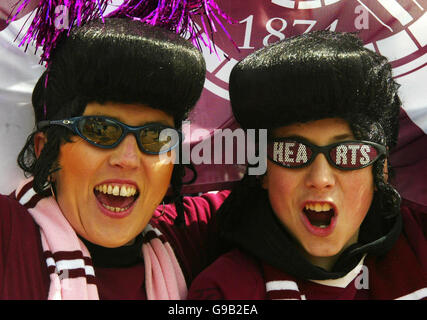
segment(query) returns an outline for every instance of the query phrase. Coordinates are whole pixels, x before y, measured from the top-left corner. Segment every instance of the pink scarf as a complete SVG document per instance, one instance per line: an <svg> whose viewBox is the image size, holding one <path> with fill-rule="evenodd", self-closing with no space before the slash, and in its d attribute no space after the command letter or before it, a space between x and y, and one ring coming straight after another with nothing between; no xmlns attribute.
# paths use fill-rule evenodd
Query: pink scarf
<svg viewBox="0 0 427 320"><path fill-rule="evenodd" d="M94 300L99 299L96 283L96 277L89 252L77 235L62 213L57 203L53 197L41 198L36 194L31 185L32 178L22 182L15 192L16 199L26 207L40 228L41 241L50 277L50 285L48 299L77 299L81 300L90 299ZM145 279L146 295L149 300L185 299L187 294L186 283L181 269L172 248L160 231L148 224L143 232L144 238L142 249L145 267Z"/></svg>

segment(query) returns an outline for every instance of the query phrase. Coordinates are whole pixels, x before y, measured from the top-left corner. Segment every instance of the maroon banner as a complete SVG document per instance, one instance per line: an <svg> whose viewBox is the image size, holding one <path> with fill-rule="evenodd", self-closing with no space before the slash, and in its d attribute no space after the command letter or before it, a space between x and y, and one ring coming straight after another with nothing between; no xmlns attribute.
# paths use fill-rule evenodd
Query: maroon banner
<svg viewBox="0 0 427 320"><path fill-rule="evenodd" d="M230 42L228 37L220 32L214 34L215 48L205 48L204 53L207 63L207 74L204 92L197 106L190 116L191 128L205 129L205 135L190 135L192 148L201 143L213 138L216 129L233 128L238 127L232 115L228 94L228 77L233 66L242 58L257 49L288 37L316 30L325 29L338 31L357 32L368 48L388 57L393 69L396 80L402 84L401 93L404 98L401 115L401 130L399 138L399 145L392 154L391 161L396 173L395 184L404 197L427 205L427 142L425 133L427 129L427 97L420 84L427 82L427 13L427 0L393 0L374 1L362 0L308 0L304 1L278 0L219 0L220 7L238 23L229 26L222 20L237 48ZM185 189L186 192L205 191L228 188L241 177L245 167L241 165L229 164L218 165L202 164L196 166L198 177L195 183Z"/></svg>
<svg viewBox="0 0 427 320"><path fill-rule="evenodd" d="M207 158L212 160L194 164L198 174L194 183L185 187L184 192L191 193L230 188L234 182L240 179L245 170L245 165L238 161L237 153L241 151L240 145L234 145L231 150L223 146L221 157L224 161L233 152L233 162L217 161L212 142L216 136L222 134L218 130L238 128L231 111L228 93L228 78L231 70L238 61L257 49L290 36L321 29L356 32L360 35L367 47L389 58L392 65L395 78L401 85L400 91L403 102L401 111L399 145L391 154L391 162L396 174L394 182L398 189L404 197L423 204L427 204L427 107L427 91L424 86L427 81L427 0L258 0L218 0L219 7L237 22L231 26L218 14L218 20L228 29L228 37L217 23L218 32L214 34L215 47L203 49L207 65L207 73L204 91L195 109L190 115L190 125L184 130L187 150L196 153L210 152ZM0 69L7 70L11 67L17 68L14 73L16 80L4 76L0 88L3 92L3 104L8 106L14 101L28 101L27 83L34 82L39 75L39 68L34 74L34 80L28 73L24 54L11 46L2 50L9 56L2 56L3 65ZM16 0L0 0L0 31L6 27L5 20L16 4L23 2ZM31 0L22 15L31 11L40 0ZM13 38L11 30L5 29L2 33L5 42ZM22 117L20 108L15 108L16 117ZM9 161L15 167L14 154ZM12 185L6 178L3 184ZM120 0L112 1L118 5ZM235 45L228 38L234 39ZM192 179L189 173L187 180ZM211 34L205 36L211 38Z"/></svg>

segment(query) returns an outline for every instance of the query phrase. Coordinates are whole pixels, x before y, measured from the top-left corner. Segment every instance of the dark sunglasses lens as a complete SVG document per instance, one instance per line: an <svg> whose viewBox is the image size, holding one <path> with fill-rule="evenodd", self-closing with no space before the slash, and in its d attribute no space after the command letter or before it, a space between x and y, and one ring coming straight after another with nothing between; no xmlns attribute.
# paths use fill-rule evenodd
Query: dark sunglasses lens
<svg viewBox="0 0 427 320"><path fill-rule="evenodd" d="M375 147L368 144L353 142L340 144L332 148L329 152L330 157L337 167L348 169L356 169L364 167L371 164L373 162L378 158L379 152Z"/></svg>
<svg viewBox="0 0 427 320"><path fill-rule="evenodd" d="M108 146L112 145L119 140L123 132L122 128L118 124L111 120L103 118L95 117L90 117L88 118L84 118L79 122L78 126L80 131L87 139L96 144L104 146Z"/></svg>
<svg viewBox="0 0 427 320"><path fill-rule="evenodd" d="M287 140L285 141L273 141L268 144L267 153L268 157L273 161L282 165L289 168L298 167L302 166L309 162L312 155L312 150L306 145L297 141Z"/></svg>
<svg viewBox="0 0 427 320"><path fill-rule="evenodd" d="M144 150L153 153L157 154L169 151L176 146L179 140L179 136L178 131L172 128L169 128L156 125L152 125L154 126L149 126L141 130L140 134L140 138L141 144Z"/></svg>

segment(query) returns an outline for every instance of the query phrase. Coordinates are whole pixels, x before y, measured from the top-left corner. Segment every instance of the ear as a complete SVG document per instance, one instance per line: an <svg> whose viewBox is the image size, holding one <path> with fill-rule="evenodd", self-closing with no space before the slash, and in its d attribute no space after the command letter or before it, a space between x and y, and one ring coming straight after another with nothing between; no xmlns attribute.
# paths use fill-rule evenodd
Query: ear
<svg viewBox="0 0 427 320"><path fill-rule="evenodd" d="M388 180L389 175L388 174L388 163L386 158L385 160L383 170L383 177L385 182L389 181Z"/></svg>
<svg viewBox="0 0 427 320"><path fill-rule="evenodd" d="M44 146L47 142L47 138L45 134L43 132L39 132L35 134L34 139L34 148L36 157L39 158L39 157Z"/></svg>
<svg viewBox="0 0 427 320"><path fill-rule="evenodd" d="M258 177L259 181L260 180L262 188L266 190L268 190L268 176L266 172L264 175Z"/></svg>

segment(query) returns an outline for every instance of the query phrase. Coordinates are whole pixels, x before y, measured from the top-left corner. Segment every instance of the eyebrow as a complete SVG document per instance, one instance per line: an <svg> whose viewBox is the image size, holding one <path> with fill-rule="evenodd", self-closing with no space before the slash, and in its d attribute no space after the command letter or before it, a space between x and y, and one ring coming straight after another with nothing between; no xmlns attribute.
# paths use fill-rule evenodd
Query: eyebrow
<svg viewBox="0 0 427 320"><path fill-rule="evenodd" d="M345 140L350 138L353 139L353 135L349 133L345 133L345 134L338 135L333 137L332 140L335 141L340 141Z"/></svg>
<svg viewBox="0 0 427 320"><path fill-rule="evenodd" d="M171 126L166 120L151 120L153 121L148 121L141 124L134 126L136 127L148 125L153 124L160 124L169 127L173 127L175 126ZM103 114L105 113L100 113L96 112L96 113L87 116L101 116L110 118L121 122L127 125L131 126L121 119L117 117L109 115Z"/></svg>

